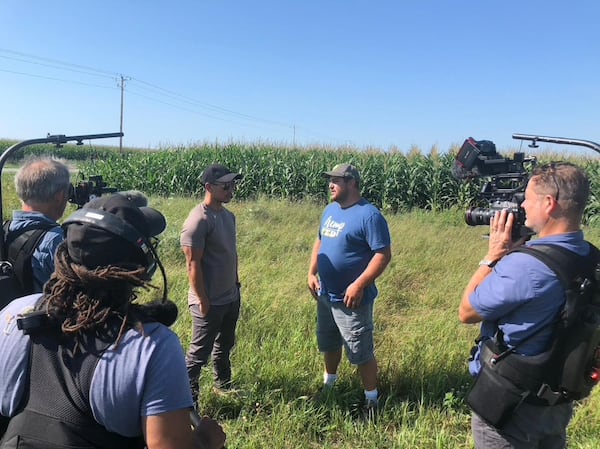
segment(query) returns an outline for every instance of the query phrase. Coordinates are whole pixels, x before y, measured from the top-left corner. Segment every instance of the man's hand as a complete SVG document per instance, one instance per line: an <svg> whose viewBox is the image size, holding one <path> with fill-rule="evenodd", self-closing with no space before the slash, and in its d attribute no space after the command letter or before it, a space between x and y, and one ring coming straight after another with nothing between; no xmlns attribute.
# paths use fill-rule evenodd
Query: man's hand
<svg viewBox="0 0 600 449"><path fill-rule="evenodd" d="M489 240L488 247L488 252L485 258L486 260L495 261L499 260L512 249L523 244L524 239L521 239L515 242L512 241L512 230L515 217L513 213L509 213L506 209L501 211L496 211L490 222Z"/></svg>
<svg viewBox="0 0 600 449"><path fill-rule="evenodd" d="M378 278L384 271L391 259L391 247L389 246L376 251L365 269L346 289L344 296L344 303L349 309L358 308L362 302L365 288L374 283L376 278Z"/></svg>
<svg viewBox="0 0 600 449"><path fill-rule="evenodd" d="M308 277L308 287L311 294L314 299L317 300L318 298L318 293L320 289L320 283L318 278L316 274L309 274Z"/></svg>
<svg viewBox="0 0 600 449"><path fill-rule="evenodd" d="M514 215L506 210L496 211L490 222L488 252L484 259L490 262L497 262L509 252L512 248L522 245L525 239L521 239L516 242L512 242L512 229L515 219ZM470 300L470 296L484 279L492 273L492 268L482 264L475 272L471 278L464 291L459 308L459 320L464 323L476 323L482 321L483 319L472 306Z"/></svg>
<svg viewBox="0 0 600 449"><path fill-rule="evenodd" d="M364 289L359 286L356 281L348 286L345 292L344 299L344 303L347 307L352 309L359 307L362 301L364 293Z"/></svg>
<svg viewBox="0 0 600 449"><path fill-rule="evenodd" d="M207 300L200 300L198 306L200 313L200 315L204 318L208 315L210 308L210 302Z"/></svg>
<svg viewBox="0 0 600 449"><path fill-rule="evenodd" d="M200 422L194 429L194 440L195 446L201 449L221 449L225 447L226 435L221 426L217 421L205 416L201 418Z"/></svg>

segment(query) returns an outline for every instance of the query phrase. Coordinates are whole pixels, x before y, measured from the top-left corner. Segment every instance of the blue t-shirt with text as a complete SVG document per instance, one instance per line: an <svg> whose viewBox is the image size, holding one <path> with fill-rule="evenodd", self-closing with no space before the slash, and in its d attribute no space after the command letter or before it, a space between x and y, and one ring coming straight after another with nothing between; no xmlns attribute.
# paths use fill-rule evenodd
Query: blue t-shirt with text
<svg viewBox="0 0 600 449"><path fill-rule="evenodd" d="M329 204L325 209L322 215L319 236L321 243L318 255L318 270L321 288L320 294L328 296L331 301L343 301L346 288L364 271L375 253L390 246L391 240L387 222L379 210L363 198L357 203L344 209L336 202ZM374 283L365 288L363 301L373 301L377 295L377 290Z"/></svg>

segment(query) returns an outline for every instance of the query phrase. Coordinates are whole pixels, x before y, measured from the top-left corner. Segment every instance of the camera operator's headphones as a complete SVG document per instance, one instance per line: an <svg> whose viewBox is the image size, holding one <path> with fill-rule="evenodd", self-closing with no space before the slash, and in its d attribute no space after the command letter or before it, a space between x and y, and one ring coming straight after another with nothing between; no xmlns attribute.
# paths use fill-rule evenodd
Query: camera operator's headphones
<svg viewBox="0 0 600 449"><path fill-rule="evenodd" d="M116 215L101 209L86 209L85 207L74 212L68 219L63 222L62 226L68 239L68 226L72 224L80 224L95 227L121 238L140 250L143 255L143 265L149 278L151 278L158 266L161 271L164 283L163 299L166 299L167 289L167 280L164 268L157 254L154 246L148 238L142 234L133 226Z"/></svg>

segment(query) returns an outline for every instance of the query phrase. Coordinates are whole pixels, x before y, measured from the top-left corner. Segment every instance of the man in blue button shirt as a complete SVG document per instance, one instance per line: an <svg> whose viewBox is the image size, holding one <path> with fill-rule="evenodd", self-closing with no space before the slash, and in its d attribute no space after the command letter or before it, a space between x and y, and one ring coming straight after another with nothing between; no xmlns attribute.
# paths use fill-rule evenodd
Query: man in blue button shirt
<svg viewBox="0 0 600 449"><path fill-rule="evenodd" d="M44 283L48 281L54 269L54 259L57 247L64 239L63 230L57 222L63 215L69 198L70 178L68 167L57 160L46 158L36 158L28 161L18 170L14 181L17 194L21 201L22 210L13 212L13 218L9 228L9 232L29 228L39 227L40 223L51 226L38 245L32 256L32 268L34 285L32 287L32 292L41 292Z"/></svg>
<svg viewBox="0 0 600 449"><path fill-rule="evenodd" d="M503 211L495 214L491 221L488 252L466 287L459 308L459 320L464 323L481 323L482 342L493 338L499 330L505 345L526 356L538 355L548 349L554 328L547 325L554 321L565 300L565 293L560 281L550 268L533 256L519 252L507 254L510 249L523 242L511 242L511 232L514 222L514 215ZM590 191L588 176L579 168L569 163L558 163L537 167L533 172L526 189L522 206L526 213L525 225L534 231L539 237L526 245L556 244L582 256L588 255L590 248L580 228L583 213ZM500 430L488 424L476 412L472 413L472 430L476 448L563 448L566 444L566 429L572 414L572 402L566 402L554 405L531 404L526 401L513 412L507 423ZM471 375L477 376L481 369L480 351L476 351L470 366ZM490 403L496 399L490 396Z"/></svg>

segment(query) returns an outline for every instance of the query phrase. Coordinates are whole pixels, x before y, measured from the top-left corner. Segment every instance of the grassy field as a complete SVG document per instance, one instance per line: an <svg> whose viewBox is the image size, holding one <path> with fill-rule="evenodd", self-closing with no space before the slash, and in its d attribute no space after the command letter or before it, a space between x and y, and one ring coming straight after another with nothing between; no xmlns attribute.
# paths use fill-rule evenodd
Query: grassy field
<svg viewBox="0 0 600 449"><path fill-rule="evenodd" d="M379 282L380 296L376 303L376 347L380 368L380 390L385 405L377 424L366 424L356 417L363 391L356 373L344 359L336 394L324 403L317 403L311 398L319 389L322 378L322 359L316 348L315 329L315 305L306 288L307 265L323 205L267 200L234 202L229 207L237 216L243 306L238 332L238 343L233 356L234 380L240 391L224 396L213 392L210 368L203 373L201 402L203 411L223 423L229 438L228 448L471 448L469 412L463 401L470 379L467 373L466 357L479 328L460 324L457 318L457 309L462 290L486 250L485 227L466 227L460 210L439 213L415 212L388 216L393 242L393 260ZM179 303L181 314L174 328L186 348L189 340L191 324L185 305L187 284L178 238L182 222L197 199L153 198L151 204L167 214L169 226L163 237L160 250L169 275L171 299ZM600 395L597 390L592 397L580 404L569 430L571 448L595 448L600 434ZM588 238L596 244L600 243L600 229L586 230Z"/></svg>
<svg viewBox="0 0 600 449"><path fill-rule="evenodd" d="M306 287L307 264L324 203L260 199L253 201L234 201L228 206L237 216L243 305L238 331L238 343L233 355L234 381L239 390L224 396L213 391L210 368L203 372L201 401L203 413L218 419L228 433L228 449L275 449L460 448L472 447L469 412L463 400L470 382L465 359L479 328L460 324L457 318L457 308L464 287L486 250L485 227L467 227L463 220L463 211L458 209L436 213L420 211L386 216L392 233L393 257L391 264L378 282L380 296L376 303L376 352L380 367L380 389L384 409L375 425L358 420L358 406L362 398L362 389L355 370L344 359L334 396L322 403L312 400L322 381L322 359L316 347L315 328L315 305ZM179 232L188 212L199 200L194 198L152 197L151 204L166 215L168 222L159 250L169 278L170 296L180 307L180 315L173 328L186 349L190 338L191 320L186 310L187 284L183 256L179 247ZM576 414L569 428L570 448L597 448L600 435L600 393L596 390L592 396L577 406ZM3 180L3 202L5 218L18 205L11 180ZM600 245L600 228L586 229L587 239ZM65 216L74 210L71 205Z"/></svg>

